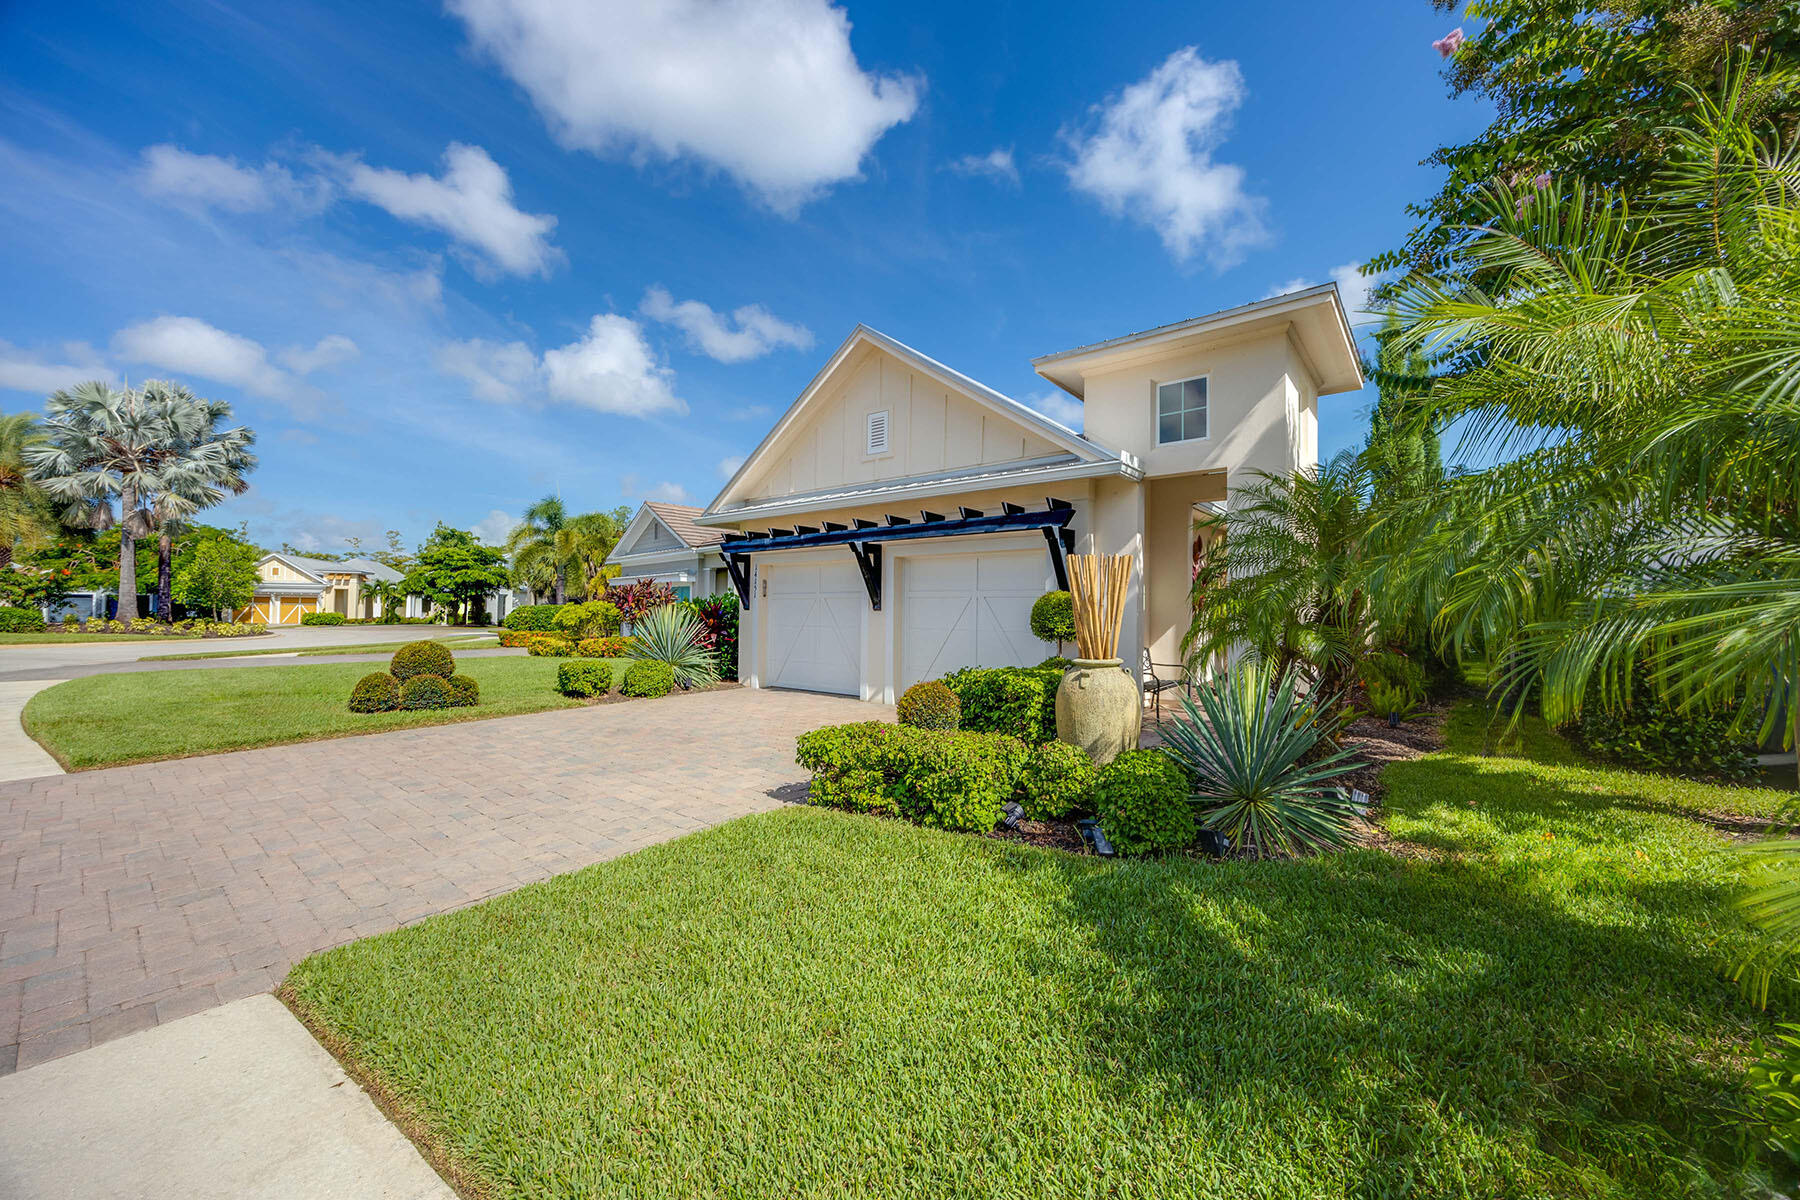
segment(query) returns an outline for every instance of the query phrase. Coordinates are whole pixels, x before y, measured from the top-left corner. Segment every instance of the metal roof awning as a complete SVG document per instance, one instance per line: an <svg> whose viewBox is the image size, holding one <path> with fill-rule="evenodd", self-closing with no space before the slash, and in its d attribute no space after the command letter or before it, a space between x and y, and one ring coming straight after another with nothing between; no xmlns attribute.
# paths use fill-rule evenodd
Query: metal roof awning
<svg viewBox="0 0 1800 1200"><path fill-rule="evenodd" d="M1051 497L1043 511L1028 511L1021 505L1005 503L997 515L962 506L955 518L923 510L917 520L887 514L884 523L859 518L848 524L827 521L818 526L800 526L730 534L716 547L724 557L741 603L747 609L751 604L748 556L755 553L842 545L850 547L863 576L873 611L881 608L881 545L886 542L1042 530L1047 541L1059 589L1068 589L1065 555L1073 549L1073 533L1066 528L1075 514L1072 503Z"/></svg>

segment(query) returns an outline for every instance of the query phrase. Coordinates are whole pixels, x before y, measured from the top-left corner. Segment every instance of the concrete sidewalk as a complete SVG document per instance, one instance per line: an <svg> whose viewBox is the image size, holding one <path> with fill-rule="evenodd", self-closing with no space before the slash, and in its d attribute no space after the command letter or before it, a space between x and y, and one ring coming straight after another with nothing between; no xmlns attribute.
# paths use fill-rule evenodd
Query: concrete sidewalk
<svg viewBox="0 0 1800 1200"><path fill-rule="evenodd" d="M21 721L22 710L29 699L38 692L64 680L60 677L39 680L0 682L0 781L22 780L64 774L63 770L54 758L24 731Z"/></svg>
<svg viewBox="0 0 1800 1200"><path fill-rule="evenodd" d="M339 1065L275 997L264 995L244 999L0 1079L0 1195L13 1200L340 1200L455 1200L452 1191Z"/></svg>

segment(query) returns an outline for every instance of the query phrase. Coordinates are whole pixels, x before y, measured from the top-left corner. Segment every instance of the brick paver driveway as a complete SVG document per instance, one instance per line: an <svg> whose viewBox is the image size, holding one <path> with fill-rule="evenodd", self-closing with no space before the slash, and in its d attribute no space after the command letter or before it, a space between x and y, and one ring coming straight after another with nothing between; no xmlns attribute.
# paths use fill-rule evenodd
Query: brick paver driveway
<svg viewBox="0 0 1800 1200"><path fill-rule="evenodd" d="M792 759L795 735L821 724L881 716L893 711L835 696L735 689L89 772L0 785L0 1074L277 985L291 964L319 949L383 931L711 824L782 803L769 791L805 778Z"/></svg>

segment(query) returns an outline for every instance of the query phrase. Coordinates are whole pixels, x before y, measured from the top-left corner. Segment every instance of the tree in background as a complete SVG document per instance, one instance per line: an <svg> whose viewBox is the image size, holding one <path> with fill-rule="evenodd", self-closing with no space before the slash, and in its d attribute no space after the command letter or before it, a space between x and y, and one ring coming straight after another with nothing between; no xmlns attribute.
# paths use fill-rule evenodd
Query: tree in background
<svg viewBox="0 0 1800 1200"><path fill-rule="evenodd" d="M405 595L404 581L387 580L371 578L363 582L362 593L374 602L378 616L383 619L392 619Z"/></svg>
<svg viewBox="0 0 1800 1200"><path fill-rule="evenodd" d="M1371 426L1363 456L1378 507L1428 494L1443 480L1440 438L1429 402L1430 370L1424 354L1416 346L1405 350L1398 343L1400 330L1397 317L1390 313L1377 337L1378 351L1370 374L1378 387L1378 399L1371 416Z"/></svg>
<svg viewBox="0 0 1800 1200"><path fill-rule="evenodd" d="M35 420L31 414L16 414L0 417L0 571L11 565L17 552L41 545L57 531L58 523L53 507L42 490L31 477L24 458L24 448L36 437Z"/></svg>
<svg viewBox="0 0 1800 1200"><path fill-rule="evenodd" d="M150 504L150 514L157 536L156 612L166 620L172 613L172 569L175 538L193 514L222 501L228 495L241 495L249 488L245 476L258 461L249 449L255 436L245 428L228 426L233 413L228 403L203 399L180 385L153 380L144 385L147 400L168 404L180 417L171 422L171 463L162 471L165 485ZM177 478L176 472L185 473L186 479Z"/></svg>
<svg viewBox="0 0 1800 1200"><path fill-rule="evenodd" d="M172 597L191 609L204 610L221 619L249 605L259 580L257 565L261 555L257 548L233 537L216 537L202 540L183 556L183 561L172 582Z"/></svg>
<svg viewBox="0 0 1800 1200"><path fill-rule="evenodd" d="M473 616L472 606L488 593L510 587L511 577L504 564L503 550L485 546L471 533L451 528L439 522L430 537L420 547L414 564L402 584L406 593L426 596L437 606L448 609L457 620Z"/></svg>
<svg viewBox="0 0 1800 1200"><path fill-rule="evenodd" d="M137 618L137 540L170 519L178 519L219 502L256 462L248 450L255 436L245 428L218 428L230 415L229 404L200 400L180 387L155 381L136 389L116 390L103 382L93 381L53 393L47 400L41 440L27 444L22 453L33 478L62 509L65 522L93 529L118 529L120 536L118 584L120 620Z"/></svg>
<svg viewBox="0 0 1800 1200"><path fill-rule="evenodd" d="M1452 94L1492 99L1498 115L1469 143L1442 146L1425 161L1448 169L1439 194L1408 209L1418 220L1403 248L1374 258L1370 269L1414 268L1441 275L1478 266L1455 255L1492 213L1488 200L1495 185L1527 190L1576 181L1631 203L1656 186L1657 173L1671 160L1671 130L1697 128L1693 91L1715 92L1727 81L1734 59L1759 58L1765 67L1742 98L1743 117L1760 132L1781 131L1790 142L1800 108L1800 94L1790 70L1800 63L1800 29L1791 0L1491 0L1469 11L1485 21L1473 36L1440 41ZM1453 12L1457 0L1433 0L1436 8Z"/></svg>
<svg viewBox="0 0 1800 1200"><path fill-rule="evenodd" d="M569 524L573 535L571 541L571 562L582 597L596 598L604 595L607 582L618 574L619 568L607 562L632 518L632 510L624 505L611 510L586 513L572 518Z"/></svg>
<svg viewBox="0 0 1800 1200"><path fill-rule="evenodd" d="M504 549L514 568L534 583L532 591L537 592L536 580L550 583L555 604L561 605L567 600L566 577L571 562L575 557L575 533L570 529L567 510L560 496L545 496L527 508L520 523L507 538Z"/></svg>
<svg viewBox="0 0 1800 1200"><path fill-rule="evenodd" d="M404 574L412 567L413 557L405 551L402 536L398 530L390 529L384 532L384 548L370 551L367 557Z"/></svg>

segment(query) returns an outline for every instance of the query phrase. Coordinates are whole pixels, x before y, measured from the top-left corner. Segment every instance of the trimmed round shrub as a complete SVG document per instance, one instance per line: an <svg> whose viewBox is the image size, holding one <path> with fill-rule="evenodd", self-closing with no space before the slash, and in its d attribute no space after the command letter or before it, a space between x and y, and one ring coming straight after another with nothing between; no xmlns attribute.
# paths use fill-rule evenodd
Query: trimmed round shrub
<svg viewBox="0 0 1800 1200"><path fill-rule="evenodd" d="M582 639L577 643L576 652L581 658L622 658L627 655L633 644L633 639L617 635Z"/></svg>
<svg viewBox="0 0 1800 1200"><path fill-rule="evenodd" d="M1053 670L1061 672L1065 672L1073 666L1073 660L1064 656L1051 656L1039 663L1036 669L1041 670Z"/></svg>
<svg viewBox="0 0 1800 1200"><path fill-rule="evenodd" d="M304 626L340 626L346 624L346 616L331 612L315 612L303 615L300 623Z"/></svg>
<svg viewBox="0 0 1800 1200"><path fill-rule="evenodd" d="M575 645L571 640L560 635L548 634L535 634L530 639L527 646L529 656L570 657L575 654Z"/></svg>
<svg viewBox="0 0 1800 1200"><path fill-rule="evenodd" d="M556 686L558 691L567 696L587 698L606 694L612 687L614 675L612 663L583 658L558 665Z"/></svg>
<svg viewBox="0 0 1800 1200"><path fill-rule="evenodd" d="M674 670L670 663L657 660L641 660L631 664L626 672L620 690L623 695L635 697L658 697L668 694L674 686Z"/></svg>
<svg viewBox="0 0 1800 1200"><path fill-rule="evenodd" d="M394 654L390 669L393 675L403 683L413 678L427 675L447 679L455 674L454 659L450 650L437 641L423 640L409 643L403 646Z"/></svg>
<svg viewBox="0 0 1800 1200"><path fill-rule="evenodd" d="M383 672L376 672L364 676L354 686L349 702L349 711L356 713L369 713L391 711L399 708L401 689L399 682L393 675Z"/></svg>
<svg viewBox="0 0 1800 1200"><path fill-rule="evenodd" d="M907 689L896 705L899 724L924 729L953 730L959 728L961 713L960 702L955 694L940 681L933 680L918 683Z"/></svg>
<svg viewBox="0 0 1800 1200"><path fill-rule="evenodd" d="M446 678L428 674L420 674L408 679L401 685L399 695L399 707L403 710L425 710L449 708L453 706L452 691Z"/></svg>
<svg viewBox="0 0 1800 1200"><path fill-rule="evenodd" d="M455 674L446 681L450 691L452 707L476 707L480 701L479 683L472 677L462 674Z"/></svg>
<svg viewBox="0 0 1800 1200"><path fill-rule="evenodd" d="M590 600L583 602L564 605L554 618L553 626L575 640L612 636L621 632L622 614L616 606L604 600Z"/></svg>
<svg viewBox="0 0 1800 1200"><path fill-rule="evenodd" d="M509 629L524 631L547 631L555 629L554 618L562 606L552 605L528 605L515 608L502 620L503 626Z"/></svg>
<svg viewBox="0 0 1800 1200"><path fill-rule="evenodd" d="M1099 771L1093 790L1094 804L1102 828L1120 855L1138 855L1183 848L1193 842L1198 830L1189 798L1189 781L1181 766L1161 750L1124 750Z"/></svg>
<svg viewBox="0 0 1800 1200"><path fill-rule="evenodd" d="M45 623L40 613L32 609L14 606L0 606L0 632L39 632L45 630Z"/></svg>
<svg viewBox="0 0 1800 1200"><path fill-rule="evenodd" d="M1021 773L1019 784L1019 798L1027 819L1048 820L1063 817L1074 811L1090 807L1098 770L1085 751L1078 747L1059 741L1051 741L1033 747Z"/></svg>
<svg viewBox="0 0 1800 1200"><path fill-rule="evenodd" d="M1044 641L1060 643L1076 640L1076 636L1071 593L1067 591L1051 591L1041 596L1033 605L1029 620L1030 628L1034 636Z"/></svg>

